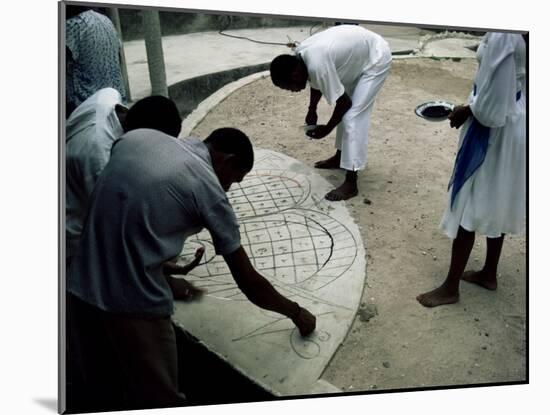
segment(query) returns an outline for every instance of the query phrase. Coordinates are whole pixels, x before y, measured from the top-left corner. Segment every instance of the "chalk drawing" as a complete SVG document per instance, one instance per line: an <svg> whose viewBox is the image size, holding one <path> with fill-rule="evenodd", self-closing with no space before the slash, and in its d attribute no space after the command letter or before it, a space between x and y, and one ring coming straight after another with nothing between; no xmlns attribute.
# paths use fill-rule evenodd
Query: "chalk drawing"
<svg viewBox="0 0 550 415"><path fill-rule="evenodd" d="M280 293L308 308L314 304L317 308L322 307L323 312L316 314L318 321L340 310L352 313L354 309L344 302L330 298L324 289L340 279L350 276L348 272L357 259L359 250L356 238L348 227L325 212L311 196L310 178L303 174L275 168L282 164L277 153L270 152L255 162L263 167L250 172L242 182L231 187L228 196L240 224L241 242L256 270L269 280ZM205 248L204 260L187 277L196 286L207 290L207 296L222 300L248 301L236 285L223 258L216 255L208 231L203 231L187 240L180 256L182 263L192 259L197 248L201 246ZM323 344L331 337L327 331L316 332L307 339L301 338L289 320L275 313L266 313L254 328L231 339L236 342L247 341L255 337L287 332L291 349L302 359L313 359L321 354Z"/></svg>

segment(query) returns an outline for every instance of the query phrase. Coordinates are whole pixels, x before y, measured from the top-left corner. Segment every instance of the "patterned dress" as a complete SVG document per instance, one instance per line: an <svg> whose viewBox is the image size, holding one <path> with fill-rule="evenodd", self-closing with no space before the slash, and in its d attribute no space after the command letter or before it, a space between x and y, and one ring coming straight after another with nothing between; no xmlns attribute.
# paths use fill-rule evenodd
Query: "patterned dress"
<svg viewBox="0 0 550 415"><path fill-rule="evenodd" d="M111 87L119 91L125 103L127 99L120 64L120 52L122 44L118 37L116 29L109 18L92 10L89 10L71 18L66 21L66 45L68 50L67 63L67 77L66 92L68 112L75 108L100 89Z"/></svg>

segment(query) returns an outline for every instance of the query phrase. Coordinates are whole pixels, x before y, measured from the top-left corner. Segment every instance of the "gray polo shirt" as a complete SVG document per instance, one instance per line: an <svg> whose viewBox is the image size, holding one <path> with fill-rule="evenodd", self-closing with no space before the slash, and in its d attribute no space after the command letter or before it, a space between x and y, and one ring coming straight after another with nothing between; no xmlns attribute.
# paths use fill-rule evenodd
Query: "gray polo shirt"
<svg viewBox="0 0 550 415"><path fill-rule="evenodd" d="M106 311L141 316L167 316L173 313L173 296L162 272L162 263L180 254L185 239L205 228L209 230L217 254L224 255L235 251L240 245L240 235L235 214L213 169L209 152L204 143L194 138L180 140L154 130L142 129L127 133L114 145L110 160L99 177L92 195L80 243L67 274L67 290L82 300Z"/></svg>

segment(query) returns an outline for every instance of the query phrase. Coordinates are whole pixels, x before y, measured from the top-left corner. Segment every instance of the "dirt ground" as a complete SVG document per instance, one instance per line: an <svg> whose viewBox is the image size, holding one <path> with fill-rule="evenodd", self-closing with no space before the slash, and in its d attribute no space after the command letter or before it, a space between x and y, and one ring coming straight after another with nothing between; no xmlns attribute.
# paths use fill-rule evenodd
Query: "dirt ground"
<svg viewBox="0 0 550 415"><path fill-rule="evenodd" d="M449 266L451 242L438 228L446 200L446 189L456 153L458 133L445 122L428 122L414 115L414 108L423 102L440 99L460 104L467 98L477 64L474 59L448 60L411 58L395 60L390 74L376 102L369 136L367 168L359 175L359 195L345 203L360 229L366 249L367 263L366 280L360 308L347 337L321 377L345 391L362 391L526 381L526 236L506 236L499 268L499 287L494 293L464 282L461 287L461 298L457 304L426 309L415 300L416 295L436 287L443 281ZM308 90L292 93L275 88L268 77L241 88L218 105L193 131L192 135L204 137L215 128L230 126L242 129L252 139L254 146L279 151L310 165L334 153L334 132L323 140L309 142L299 128L304 122L309 96ZM467 269L482 267L485 255L485 240L478 236ZM330 183L339 184L345 175L339 170L318 170ZM332 110L323 99L319 109L319 123L327 122Z"/></svg>

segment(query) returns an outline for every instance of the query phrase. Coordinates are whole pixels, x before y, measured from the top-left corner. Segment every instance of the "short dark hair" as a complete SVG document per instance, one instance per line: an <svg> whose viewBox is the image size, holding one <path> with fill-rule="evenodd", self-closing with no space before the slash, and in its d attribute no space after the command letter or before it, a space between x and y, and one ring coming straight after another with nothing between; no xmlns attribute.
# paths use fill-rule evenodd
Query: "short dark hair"
<svg viewBox="0 0 550 415"><path fill-rule="evenodd" d="M298 57L293 55L285 54L280 55L273 59L270 65L270 72L273 84L279 86L282 84L287 84L291 81L291 77L292 73L299 63Z"/></svg>
<svg viewBox="0 0 550 415"><path fill-rule="evenodd" d="M147 128L157 130L174 137L177 137L181 131L181 126L182 120L176 105L172 100L163 96L155 95L141 99L131 106L126 116L125 122L127 131L143 128Z"/></svg>
<svg viewBox="0 0 550 415"><path fill-rule="evenodd" d="M213 131L204 141L210 148L222 153L235 155L240 167L244 170L248 172L252 169L254 162L254 155L252 145L248 136L238 129L232 128L221 128Z"/></svg>

